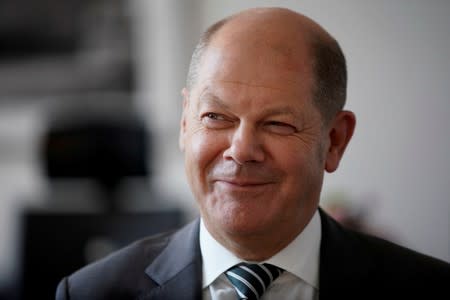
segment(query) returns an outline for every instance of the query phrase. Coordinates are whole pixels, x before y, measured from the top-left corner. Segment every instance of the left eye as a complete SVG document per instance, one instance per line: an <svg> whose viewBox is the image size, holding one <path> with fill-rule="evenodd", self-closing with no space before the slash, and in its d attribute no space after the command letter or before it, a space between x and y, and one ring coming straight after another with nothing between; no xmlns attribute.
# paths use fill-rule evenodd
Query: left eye
<svg viewBox="0 0 450 300"><path fill-rule="evenodd" d="M292 134L296 132L296 128L293 126L289 124L277 121L271 121L266 123L266 128L271 132L282 135L288 135Z"/></svg>

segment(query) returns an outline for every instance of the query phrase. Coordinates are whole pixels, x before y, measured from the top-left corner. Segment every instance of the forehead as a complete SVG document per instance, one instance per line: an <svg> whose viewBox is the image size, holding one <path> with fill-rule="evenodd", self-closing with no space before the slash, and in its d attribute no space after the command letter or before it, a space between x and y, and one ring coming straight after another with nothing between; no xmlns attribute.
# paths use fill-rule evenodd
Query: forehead
<svg viewBox="0 0 450 300"><path fill-rule="evenodd" d="M310 89L313 82L312 63L309 42L309 35L300 29L296 22L285 22L278 17L274 19L248 18L243 17L229 22L216 32L211 39L202 56L197 76L197 85L201 86L211 81L234 82L255 86L261 86L289 91L303 94L305 89Z"/></svg>
<svg viewBox="0 0 450 300"><path fill-rule="evenodd" d="M309 26L295 16L282 14L253 14L241 16L227 23L214 34L204 52L199 63L196 82L190 91L191 95L198 99L201 93L208 89L221 99L247 101L257 99L261 102L265 100L284 102L284 100L296 99L306 101L312 98L312 92L314 83L313 64L311 60Z"/></svg>
<svg viewBox="0 0 450 300"><path fill-rule="evenodd" d="M195 98L199 98L203 95L213 94L222 99L230 98L251 100L256 98L260 101L277 99L281 102L291 99L306 100L311 99L313 81L310 62L305 56L292 58L292 53L289 49L283 52L272 48L263 49L256 44L242 45L222 48L212 44L205 53L199 70L197 83L191 92Z"/></svg>

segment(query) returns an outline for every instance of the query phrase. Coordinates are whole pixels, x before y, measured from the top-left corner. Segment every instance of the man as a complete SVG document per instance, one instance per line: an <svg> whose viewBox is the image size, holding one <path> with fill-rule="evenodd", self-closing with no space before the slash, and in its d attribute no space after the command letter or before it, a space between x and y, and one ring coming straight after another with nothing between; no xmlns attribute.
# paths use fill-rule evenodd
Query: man
<svg viewBox="0 0 450 300"><path fill-rule="evenodd" d="M346 94L346 70L344 57L337 43L325 30L308 18L290 10L278 8L261 8L247 10L216 23L205 32L193 54L186 87L183 91L184 105L181 121L180 146L184 153L187 177L200 209L201 218L177 232L144 239L62 280L57 290L57 299L202 299L259 299L378 299L418 297L431 298L438 293L449 295L450 266L446 263L414 252L382 240L345 230L318 207L324 171L335 171L354 130L355 118L353 113L343 110Z"/></svg>

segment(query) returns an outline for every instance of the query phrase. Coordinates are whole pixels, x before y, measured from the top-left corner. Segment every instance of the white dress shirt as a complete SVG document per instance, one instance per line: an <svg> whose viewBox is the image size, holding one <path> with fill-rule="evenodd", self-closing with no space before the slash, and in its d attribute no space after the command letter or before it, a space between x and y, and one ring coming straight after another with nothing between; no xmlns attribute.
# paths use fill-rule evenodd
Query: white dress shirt
<svg viewBox="0 0 450 300"><path fill-rule="evenodd" d="M319 214L317 210L312 219L302 232L286 247L269 259L260 263L269 263L277 266L285 270L269 287L260 299L262 300L275 299L300 299L309 300L318 299L319 291L319 255L321 235L321 224ZM231 267L243 261L237 257L213 238L206 228L201 219L200 228L200 245L203 262L203 300L237 300L237 293L229 281L223 273Z"/></svg>

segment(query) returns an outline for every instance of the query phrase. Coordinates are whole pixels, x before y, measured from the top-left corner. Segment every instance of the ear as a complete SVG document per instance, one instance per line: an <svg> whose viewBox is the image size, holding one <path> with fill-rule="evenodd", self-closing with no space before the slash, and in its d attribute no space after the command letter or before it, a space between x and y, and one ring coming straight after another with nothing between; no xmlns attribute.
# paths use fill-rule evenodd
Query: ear
<svg viewBox="0 0 450 300"><path fill-rule="evenodd" d="M339 163L350 140L353 134L355 128L356 122L356 117L352 112L348 111L341 111L336 115L335 119L331 122L331 126L329 127L328 134L329 141L328 150L326 154L325 169L328 172L333 172L339 167Z"/></svg>
<svg viewBox="0 0 450 300"><path fill-rule="evenodd" d="M179 143L180 151L184 152L185 145L184 140L185 140L186 128L186 117L188 104L189 98L189 91L185 88L183 88L181 92L181 93L183 97L183 105L181 118L180 123Z"/></svg>

